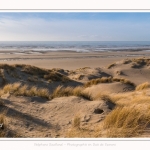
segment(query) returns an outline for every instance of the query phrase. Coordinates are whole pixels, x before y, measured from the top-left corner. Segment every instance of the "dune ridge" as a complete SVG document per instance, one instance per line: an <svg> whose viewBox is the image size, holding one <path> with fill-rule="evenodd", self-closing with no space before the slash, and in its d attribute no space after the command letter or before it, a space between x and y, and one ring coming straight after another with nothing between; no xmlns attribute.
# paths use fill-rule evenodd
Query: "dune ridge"
<svg viewBox="0 0 150 150"><path fill-rule="evenodd" d="M67 70L59 68L48 69L36 67L36 66L21 64L15 64L11 65L7 64L0 64L0 124L4 124L0 128L0 137L56 137L54 138L63 137L149 137L150 133L149 125L150 126L150 80L149 76L150 72L150 58L138 58L128 59L130 58L115 62L107 66L93 68L89 67L85 67L73 70Z"/></svg>

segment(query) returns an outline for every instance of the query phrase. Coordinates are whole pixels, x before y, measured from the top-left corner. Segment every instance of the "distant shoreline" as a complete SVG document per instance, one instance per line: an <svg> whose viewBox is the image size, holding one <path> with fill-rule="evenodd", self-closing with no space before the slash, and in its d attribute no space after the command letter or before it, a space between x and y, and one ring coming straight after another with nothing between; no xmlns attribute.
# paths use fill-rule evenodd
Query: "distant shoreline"
<svg viewBox="0 0 150 150"><path fill-rule="evenodd" d="M33 53L37 52L41 53L54 52L68 52L72 53L70 52L76 53L74 52L79 53L92 53L96 52L94 53L98 52L100 53L105 52L103 53L108 52L133 52L146 51L150 51L150 47L149 49L147 48L134 48L136 49L132 48L131 50L131 48L127 49L129 48L119 49L109 48L111 49L93 50L95 49L91 50L88 50L84 51L76 49L76 50L71 49L69 50L63 50L65 49L61 50L62 49L52 50L53 49L49 50L45 49L39 50L41 49L37 50L27 49L26 50L16 49L17 50L11 49L13 50L9 49L0 49L0 53L13 53L18 52L16 53L20 52L18 53L24 53L33 52Z"/></svg>
<svg viewBox="0 0 150 150"><path fill-rule="evenodd" d="M101 67L106 66L116 61L119 61L123 59L132 58L146 57L150 57L150 51L112 51L106 52L108 51L96 52L88 52L90 53L84 52L64 51L47 51L43 52L39 51L26 51L22 52L18 51L0 51L0 63L17 64L28 64L33 65L35 66L49 69L54 68L73 69L75 69L87 66L90 67L94 68L95 67Z"/></svg>

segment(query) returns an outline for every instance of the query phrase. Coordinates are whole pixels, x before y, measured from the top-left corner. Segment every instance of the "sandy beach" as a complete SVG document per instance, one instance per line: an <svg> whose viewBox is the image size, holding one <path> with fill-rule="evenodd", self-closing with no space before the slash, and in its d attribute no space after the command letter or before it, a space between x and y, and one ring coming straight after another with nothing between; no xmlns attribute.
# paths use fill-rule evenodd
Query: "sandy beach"
<svg viewBox="0 0 150 150"><path fill-rule="evenodd" d="M115 62L115 61L119 61L123 59L130 58L149 57L150 55L150 51L109 51L103 52L105 51L97 52L80 52L70 51L72 52L66 51L56 51L52 52L46 51L48 52L38 51L28 51L24 52L16 51L0 51L0 63L15 64L27 64L49 69L56 68L68 69L69 70L76 69L84 67L93 67L91 68L99 67L103 67Z"/></svg>
<svg viewBox="0 0 150 150"><path fill-rule="evenodd" d="M0 92L1 99L0 100L0 124L2 125L2 129L0 129L0 137L47 137L51 138L74 137L99 137L150 137L150 132L149 123L150 117L149 105L150 97L150 80L149 76L150 72L150 51L107 51L82 53L80 52L59 51L55 52L31 51L22 52L18 51L0 51L0 83L1 87Z"/></svg>

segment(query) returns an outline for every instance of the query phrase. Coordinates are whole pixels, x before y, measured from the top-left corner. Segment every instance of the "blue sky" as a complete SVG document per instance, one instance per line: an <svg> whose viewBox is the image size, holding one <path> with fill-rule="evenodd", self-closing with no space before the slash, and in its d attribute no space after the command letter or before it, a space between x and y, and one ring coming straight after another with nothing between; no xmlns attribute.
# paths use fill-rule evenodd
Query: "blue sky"
<svg viewBox="0 0 150 150"><path fill-rule="evenodd" d="M32 13L22 13L16 12L18 13L0 13L0 41L150 41L150 13L128 13L130 12L123 13L119 12L115 13L104 13L100 12L98 13L94 12L82 13L77 12L75 13L53 13L51 12L47 13L43 12L37 13L36 12Z"/></svg>

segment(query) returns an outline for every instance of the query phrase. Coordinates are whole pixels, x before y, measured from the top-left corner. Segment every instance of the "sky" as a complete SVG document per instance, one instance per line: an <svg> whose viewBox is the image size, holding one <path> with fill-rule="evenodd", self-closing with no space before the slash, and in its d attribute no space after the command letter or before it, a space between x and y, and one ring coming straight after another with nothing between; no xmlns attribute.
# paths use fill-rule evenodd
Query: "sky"
<svg viewBox="0 0 150 150"><path fill-rule="evenodd" d="M72 12L63 12L65 13L57 12L46 12L48 13L42 12L34 12L28 13L30 12L23 13L19 12L13 13L4 13L0 12L0 41L150 41L150 13L138 12L140 13L134 12L135 13L123 12L105 12L107 13L101 12Z"/></svg>

